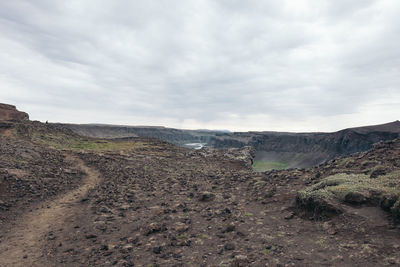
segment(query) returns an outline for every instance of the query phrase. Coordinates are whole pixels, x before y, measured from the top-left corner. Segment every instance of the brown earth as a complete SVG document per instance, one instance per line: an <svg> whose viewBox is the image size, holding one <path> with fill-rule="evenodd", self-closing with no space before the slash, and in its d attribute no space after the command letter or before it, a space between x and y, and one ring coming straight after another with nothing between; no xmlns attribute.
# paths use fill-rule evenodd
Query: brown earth
<svg viewBox="0 0 400 267"><path fill-rule="evenodd" d="M116 140L104 147L102 141L94 139L80 141L79 146L68 140L68 131L61 132L56 139L57 129L52 126L27 122L13 125L7 137L0 137L0 205L1 209L0 248L0 266L369 266L400 265L400 230L388 213L373 205L356 205L336 204L342 212L335 216L322 216L306 209L299 209L296 203L296 192L334 173L373 173L378 162L386 172L400 170L400 141L381 143L369 151L338 159L310 169L295 169L257 173L251 170L247 157L238 150L206 150L192 151L155 140L139 138ZM54 142L61 142L63 146L54 146ZM71 135L71 140L78 137ZM51 147L44 142L51 142Z"/></svg>

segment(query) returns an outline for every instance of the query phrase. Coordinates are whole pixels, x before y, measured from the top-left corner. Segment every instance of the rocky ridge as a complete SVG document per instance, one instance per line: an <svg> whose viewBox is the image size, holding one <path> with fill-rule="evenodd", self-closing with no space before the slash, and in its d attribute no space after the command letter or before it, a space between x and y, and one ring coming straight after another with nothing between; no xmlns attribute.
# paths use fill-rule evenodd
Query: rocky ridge
<svg viewBox="0 0 400 267"><path fill-rule="evenodd" d="M29 120L29 116L27 113L23 112L17 110L15 106L11 105L5 104L0 103L0 121L20 121Z"/></svg>

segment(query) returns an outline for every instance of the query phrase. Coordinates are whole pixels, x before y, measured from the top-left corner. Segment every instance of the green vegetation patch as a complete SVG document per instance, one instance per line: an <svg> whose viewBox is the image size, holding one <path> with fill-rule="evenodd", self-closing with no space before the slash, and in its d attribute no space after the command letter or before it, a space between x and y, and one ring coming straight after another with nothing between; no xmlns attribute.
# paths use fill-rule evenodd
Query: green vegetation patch
<svg viewBox="0 0 400 267"><path fill-rule="evenodd" d="M97 140L86 140L84 141L79 141L75 143L70 146L70 149L77 150L121 150L130 148L134 148L132 147L139 145L132 142L124 141L119 141Z"/></svg>
<svg viewBox="0 0 400 267"><path fill-rule="evenodd" d="M120 150L131 149L143 146L145 144L142 142L138 142L115 140L89 139L70 137L65 138L65 136L55 136L51 135L42 136L34 138L33 137L33 141L40 144L47 145L51 147L56 149L77 150L84 150L107 151Z"/></svg>
<svg viewBox="0 0 400 267"><path fill-rule="evenodd" d="M109 151L135 149L141 149L147 147L145 142L129 140L110 140L90 138L86 138L61 129L38 124L39 125L31 124L19 124L15 130L14 128L13 135L16 136L21 137L34 143L47 146L56 149L74 150Z"/></svg>
<svg viewBox="0 0 400 267"><path fill-rule="evenodd" d="M384 209L391 212L396 217L398 217L400 204L400 171L397 171L384 175L371 179L369 175L361 174L345 174L343 173L337 174L327 177L318 183L298 192L297 195L297 202L302 204L311 202L314 203L320 203L321 199L325 203L344 202L352 204L362 204L379 205Z"/></svg>
<svg viewBox="0 0 400 267"><path fill-rule="evenodd" d="M393 194L400 194L400 184L399 182L400 172L394 172L387 175L381 176L377 178L372 178L368 175L360 174L346 174L342 173L333 175L326 178L314 185L298 192L298 194L301 198L314 197L332 199L336 199L344 202L346 197L349 193L357 193L364 194L366 197L370 195Z"/></svg>
<svg viewBox="0 0 400 267"><path fill-rule="evenodd" d="M275 169L276 170L280 170L285 169L287 168L289 164L285 162L271 161L254 161L253 165L252 166L253 170L257 172L261 172Z"/></svg>

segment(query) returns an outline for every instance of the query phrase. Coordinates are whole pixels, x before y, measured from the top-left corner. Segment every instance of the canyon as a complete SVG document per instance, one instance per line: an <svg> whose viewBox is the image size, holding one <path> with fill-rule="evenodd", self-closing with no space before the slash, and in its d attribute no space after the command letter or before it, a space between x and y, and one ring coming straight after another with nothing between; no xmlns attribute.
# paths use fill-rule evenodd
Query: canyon
<svg viewBox="0 0 400 267"><path fill-rule="evenodd" d="M249 146L255 150L255 160L262 161L285 162L287 167L292 168L305 168L315 166L339 156L343 156L358 152L365 151L371 148L373 144L380 141L392 140L400 137L400 121L395 121L390 123L378 125L345 129L340 131L329 133L299 133L277 132L240 132L193 130L183 130L164 127L128 126L106 125L74 124L58 124L69 129L76 133L85 136L99 138L146 137L156 138L173 144L181 146L188 143L205 143L207 147L219 149L238 148Z"/></svg>

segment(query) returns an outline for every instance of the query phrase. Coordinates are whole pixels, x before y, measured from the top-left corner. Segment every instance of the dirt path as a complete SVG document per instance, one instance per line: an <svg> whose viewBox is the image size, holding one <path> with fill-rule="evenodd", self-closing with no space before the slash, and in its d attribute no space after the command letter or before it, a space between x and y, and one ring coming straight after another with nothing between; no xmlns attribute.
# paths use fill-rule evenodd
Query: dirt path
<svg viewBox="0 0 400 267"><path fill-rule="evenodd" d="M30 212L19 218L12 230L5 236L0 244L0 266L43 266L45 257L42 251L42 246L45 241L46 235L57 227L61 227L66 217L74 213L74 209L78 209L77 203L87 194L89 190L97 185L100 181L100 176L98 172L86 166L82 160L74 156L66 155L66 159L77 164L78 167L87 174L81 186L76 189L66 193L51 201L41 203L39 208Z"/></svg>

